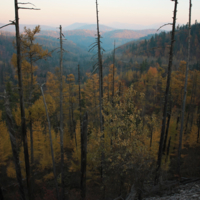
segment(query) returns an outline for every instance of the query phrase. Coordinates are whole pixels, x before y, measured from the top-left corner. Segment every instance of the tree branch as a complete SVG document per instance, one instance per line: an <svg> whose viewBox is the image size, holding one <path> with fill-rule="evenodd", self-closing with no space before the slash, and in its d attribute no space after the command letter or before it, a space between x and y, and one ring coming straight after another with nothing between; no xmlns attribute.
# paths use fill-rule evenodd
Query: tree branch
<svg viewBox="0 0 200 200"><path fill-rule="evenodd" d="M11 25L15 25L15 22L13 21L10 23L0 27L0 29L1 29L7 26Z"/></svg>
<svg viewBox="0 0 200 200"><path fill-rule="evenodd" d="M92 74L94 74L99 67L98 65L93 71ZM96 62L96 64L94 66L98 64Z"/></svg>
<svg viewBox="0 0 200 200"><path fill-rule="evenodd" d="M158 28L157 31L158 31L163 27L169 25L173 25L173 23L168 23L166 24L165 24Z"/></svg>
<svg viewBox="0 0 200 200"><path fill-rule="evenodd" d="M18 2L18 4L28 4L32 5L36 7L35 5L29 2L26 3Z"/></svg>
<svg viewBox="0 0 200 200"><path fill-rule="evenodd" d="M30 8L22 7L18 7L18 9L22 9L35 10L40 10L42 9L36 8Z"/></svg>

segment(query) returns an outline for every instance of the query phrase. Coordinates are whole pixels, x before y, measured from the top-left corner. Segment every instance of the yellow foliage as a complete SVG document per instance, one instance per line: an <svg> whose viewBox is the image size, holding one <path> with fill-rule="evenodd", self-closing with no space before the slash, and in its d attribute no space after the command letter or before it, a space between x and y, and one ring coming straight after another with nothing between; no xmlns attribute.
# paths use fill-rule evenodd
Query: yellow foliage
<svg viewBox="0 0 200 200"><path fill-rule="evenodd" d="M191 130L190 134L183 134L183 146L182 146L184 149L184 146L188 146L193 148L200 145L199 144L198 142L197 144L197 140L198 134L197 136L198 131L198 127L197 126L193 126Z"/></svg>
<svg viewBox="0 0 200 200"><path fill-rule="evenodd" d="M33 123L33 146L35 163L39 163L35 166L37 171L43 171L46 169L51 169L52 167L52 160L49 135L48 127L45 134L44 130L41 126L40 122L37 121ZM55 132L52 128L51 132L52 136L52 140L54 152L55 161L58 162L60 161L60 135L55 133ZM25 176L25 170L24 153L23 146L21 146L19 154L19 158L21 169L21 171L24 178ZM7 175L12 178L15 178L15 170L14 165L11 161L7 169ZM29 156L30 154L30 132L28 129L27 133L27 137L29 150ZM53 175L49 174L44 177L44 179L51 179L52 176ZM66 156L65 159L66 161Z"/></svg>
<svg viewBox="0 0 200 200"><path fill-rule="evenodd" d="M7 129L6 124L3 120L2 122L2 111L0 111L0 166L3 165L5 165L7 160L12 156L12 152L10 138L9 133Z"/></svg>
<svg viewBox="0 0 200 200"><path fill-rule="evenodd" d="M48 174L43 177L43 179L45 182L50 180L54 179L54 175L53 172L52 172Z"/></svg>
<svg viewBox="0 0 200 200"><path fill-rule="evenodd" d="M16 178L16 174L14 162L9 162L9 166L8 164L6 171L8 177L11 178Z"/></svg>
<svg viewBox="0 0 200 200"><path fill-rule="evenodd" d="M30 107L29 108L31 112L31 115L32 119L36 121L37 120L42 120L46 119L46 113L44 104L43 99L43 98L41 95L40 98L34 102L34 104ZM45 94L45 98L47 106L49 116L52 116L56 109L56 105L55 101L51 95L49 94ZM28 119L28 116L27 117Z"/></svg>

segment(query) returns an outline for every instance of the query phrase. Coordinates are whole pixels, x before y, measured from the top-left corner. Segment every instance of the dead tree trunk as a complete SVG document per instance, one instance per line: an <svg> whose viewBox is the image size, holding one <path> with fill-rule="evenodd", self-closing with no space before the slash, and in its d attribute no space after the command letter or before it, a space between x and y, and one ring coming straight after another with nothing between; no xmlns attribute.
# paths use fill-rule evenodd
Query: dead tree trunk
<svg viewBox="0 0 200 200"><path fill-rule="evenodd" d="M103 71L102 62L101 45L100 37L99 25L98 8L98 4L97 0L96 1L96 9L97 25L97 39L98 53L98 57L99 73L99 99L100 115L100 132L103 132L104 128L103 127L103 117L102 113L103 109ZM103 172L104 158L104 154L102 151L101 166L101 176L103 179ZM104 135L102 135L102 138L104 138Z"/></svg>
<svg viewBox="0 0 200 200"><path fill-rule="evenodd" d="M52 161L53 167L54 181L56 189L56 192L57 200L59 200L58 184L57 183L56 169L55 164L54 153L52 141L51 130L51 126L49 117L48 112L47 106L45 98L43 91L42 86L40 87L43 98L43 100L45 108L47 118L49 131L49 135L50 141L51 151Z"/></svg>
<svg viewBox="0 0 200 200"><path fill-rule="evenodd" d="M171 116L172 104L171 97L171 93L170 95L169 110L168 109L167 117L168 117L166 130L165 135L163 147L163 154L164 154L166 147L167 140L168 136L169 128Z"/></svg>
<svg viewBox="0 0 200 200"><path fill-rule="evenodd" d="M79 105L80 119L80 126L81 124L81 96L80 83L80 67L78 64L78 77L79 91Z"/></svg>
<svg viewBox="0 0 200 200"><path fill-rule="evenodd" d="M86 174L87 158L87 132L88 120L88 116L87 111L83 117L83 119L81 129L81 194L82 200L85 200L86 198Z"/></svg>
<svg viewBox="0 0 200 200"><path fill-rule="evenodd" d="M197 86L197 75L194 70L194 75L193 73L191 80L192 78L193 83L191 84L193 84L191 93L191 97L189 105L187 117L186 121L185 130L184 134L188 133L187 132L189 120L190 118L190 114L192 114L191 120L190 129L188 132L190 132L191 131L193 118L194 109L195 105L194 107L194 102L196 94Z"/></svg>
<svg viewBox="0 0 200 200"><path fill-rule="evenodd" d="M26 171L26 177L28 192L29 199L33 198L32 197L30 188L30 171L29 156L28 152L27 135L26 128L25 113L24 104L23 89L22 78L21 63L21 59L20 42L19 25L18 6L18 2L19 1L15 0L15 19L16 37L17 55L17 71L18 75L19 93L20 101L21 119L21 126L22 136L24 151L24 155Z"/></svg>
<svg viewBox="0 0 200 200"><path fill-rule="evenodd" d="M64 190L65 190L64 185L64 156L63 139L63 87L62 83L63 65L63 43L62 39L63 35L62 31L62 27L60 24L60 140L61 156L61 183L62 189L61 196L61 200L63 200L65 199L65 195Z"/></svg>
<svg viewBox="0 0 200 200"><path fill-rule="evenodd" d="M115 82L114 82L115 68L115 42L114 40L114 45L113 58L113 74L112 87L112 104L114 107L114 86Z"/></svg>
<svg viewBox="0 0 200 200"><path fill-rule="evenodd" d="M32 169L34 161L33 145L33 135L32 124L32 120L31 111L29 111L30 121L30 128L29 126L30 130L30 136L31 152L31 172L32 170ZM32 104L32 100L33 86L33 66L32 57L30 57L31 71L31 81L30 92L29 101L30 105ZM34 177L31 177L32 181L31 183L32 187L33 190L33 180L32 178ZM29 47L30 49L31 51L31 46ZM31 43L32 45L32 40Z"/></svg>
<svg viewBox="0 0 200 200"><path fill-rule="evenodd" d="M187 132L188 125L190 114L191 109L193 101L194 91L195 83L194 85L195 81L193 77L192 76L193 83L191 95L190 104L189 102L189 107L186 120L185 129L184 134L188 133Z"/></svg>
<svg viewBox="0 0 200 200"><path fill-rule="evenodd" d="M178 0L174 0L174 8L173 25L172 29L171 42L169 58L168 71L167 82L165 94L165 99L163 111L162 124L160 140L158 156L157 162L157 166L155 178L155 185L156 183L157 185L160 174L160 170L162 159L163 141L164 140L165 128L167 112L168 99L170 87L171 75L172 68L173 56L174 37L175 35L176 20L177 8Z"/></svg>
<svg viewBox="0 0 200 200"><path fill-rule="evenodd" d="M102 62L101 45L100 37L99 24L99 19L98 12L99 14L98 8L98 4L97 0L96 1L96 9L97 27L97 40L98 52L98 56L99 74L99 98L100 116L100 131L102 134L101 138L102 138L101 144L103 149L101 155L101 176L104 189L103 198L105 198L105 193L104 176L103 177L104 164L105 157L104 150L104 133L103 135L104 127L104 119L102 114L103 110L103 66Z"/></svg>
<svg viewBox="0 0 200 200"><path fill-rule="evenodd" d="M108 87L108 103L110 100L110 88L109 77L109 73L108 76L108 81L107 79Z"/></svg>
<svg viewBox="0 0 200 200"><path fill-rule="evenodd" d="M0 185L0 200L4 200L3 192L2 191L2 187Z"/></svg>
<svg viewBox="0 0 200 200"><path fill-rule="evenodd" d="M30 176L31 180L31 189L32 199L34 199L34 182L35 184L33 172L34 162L34 157L33 142L33 135L32 122L31 111L29 111L30 120L29 124L30 132L30 139L31 155L31 168L30 166L31 178Z"/></svg>
<svg viewBox="0 0 200 200"><path fill-rule="evenodd" d="M100 130L102 133L103 129L103 114L102 116L103 104L103 77L102 70L103 72L102 62L101 45L100 36L101 38L100 34L99 27L98 8L98 4L97 0L96 1L96 9L97 25L97 37L98 53L98 57L99 73L99 99L100 115Z"/></svg>
<svg viewBox="0 0 200 200"><path fill-rule="evenodd" d="M165 164L167 162L169 154L171 141L171 135L168 142L167 151L167 156L166 154Z"/></svg>
<svg viewBox="0 0 200 200"><path fill-rule="evenodd" d="M180 167L181 163L180 162L181 158L182 142L183 129L184 121L185 108L186 100L187 89L188 75L189 66L190 58L190 49L191 33L191 9L192 5L191 0L190 0L189 5L189 24L188 47L188 55L186 68L185 81L184 90L184 94L182 106L181 121L181 126L179 138L178 156L177 161L177 172L179 176L180 179Z"/></svg>
<svg viewBox="0 0 200 200"><path fill-rule="evenodd" d="M6 93L5 94L5 104L4 104L6 112L6 116L7 120L6 120L9 133L10 137L11 144L13 156L15 167L17 180L19 185L19 189L20 199L22 200L26 200L25 196L24 189L22 181L21 168L19 162L19 158L17 148L17 144L15 136L15 129L13 119L12 113L10 109L9 99Z"/></svg>

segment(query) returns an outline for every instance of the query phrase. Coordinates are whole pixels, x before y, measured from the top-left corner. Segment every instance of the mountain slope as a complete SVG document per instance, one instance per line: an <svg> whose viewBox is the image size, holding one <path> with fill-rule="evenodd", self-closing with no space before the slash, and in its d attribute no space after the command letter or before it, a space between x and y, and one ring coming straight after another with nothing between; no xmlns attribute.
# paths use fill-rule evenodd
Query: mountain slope
<svg viewBox="0 0 200 200"><path fill-rule="evenodd" d="M91 30L96 31L97 29L97 25L95 24L88 24L90 25L85 25L78 28L76 29L80 29ZM99 27L101 32L106 32L111 31L116 29L103 25L102 26L101 23Z"/></svg>
<svg viewBox="0 0 200 200"><path fill-rule="evenodd" d="M142 55L154 57L158 58L160 57L164 57L168 56L169 52L169 48L171 37L170 33L162 32L159 34L157 34L153 36L148 40L144 40L140 42L137 42L133 41L120 47L124 55L128 53L131 57L135 55ZM174 48L174 54L176 58L180 60L184 60L186 58L187 54L187 46L188 34L188 30L187 26L181 26L177 31L176 29ZM193 24L191 28L191 58L192 60L200 62L200 56L199 58L200 52L200 24Z"/></svg>
<svg viewBox="0 0 200 200"><path fill-rule="evenodd" d="M116 45L117 46L119 46L133 40L137 40L150 34L153 34L157 31L154 29L148 29L146 30L139 30L135 31L131 30L114 30L105 32L101 31L102 40L101 38L102 43L102 47L107 51L108 51L112 50L114 41L115 39ZM66 39L72 41L80 47L83 48L88 51L91 44L95 42L96 32L96 30L79 29L75 30L63 31L64 34ZM40 35L50 36L53 37L58 37L60 32L56 31L41 31Z"/></svg>

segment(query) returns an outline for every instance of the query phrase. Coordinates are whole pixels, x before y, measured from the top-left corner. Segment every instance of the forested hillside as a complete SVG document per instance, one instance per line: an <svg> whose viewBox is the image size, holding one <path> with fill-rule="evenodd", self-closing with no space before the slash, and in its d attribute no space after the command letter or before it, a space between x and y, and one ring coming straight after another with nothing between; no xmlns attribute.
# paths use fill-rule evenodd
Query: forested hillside
<svg viewBox="0 0 200 200"><path fill-rule="evenodd" d="M200 72L199 64L200 46L200 24L191 25L191 16L187 26L176 28L176 17L178 0L174 0L173 24L171 33L162 32L153 36L144 34L151 34L154 30L146 30L133 32L126 30L101 32L97 21L97 32L90 30L63 31L61 25L58 31L42 31L39 25L32 29L25 28L21 34L18 30L18 16L15 23L16 33L1 32L0 37L0 183L0 200L121 200L139 200L156 195L161 195L163 189L169 190L188 180L192 181L199 180L200 174ZM113 50L106 54L103 49L105 44L112 46ZM84 45L91 43L91 52L86 51ZM96 0L96 13L99 18L98 4ZM118 46L126 40L133 40L124 45ZM134 37L141 40L133 41Z"/></svg>
<svg viewBox="0 0 200 200"><path fill-rule="evenodd" d="M159 58L163 57L167 57L169 53L169 49L171 37L171 33L161 32L163 33L153 35L150 40L144 40L140 42L134 42L127 44L125 44L122 48L123 51L124 49L124 54L129 56L130 57L142 55L143 56ZM174 49L174 55L177 59L182 60L183 58L184 60L187 55L187 51L188 31L188 25L183 25L185 26L178 27L176 30ZM191 48L191 60L198 62L200 61L199 59L200 49L200 24L198 23L191 26L191 46L194 48Z"/></svg>

